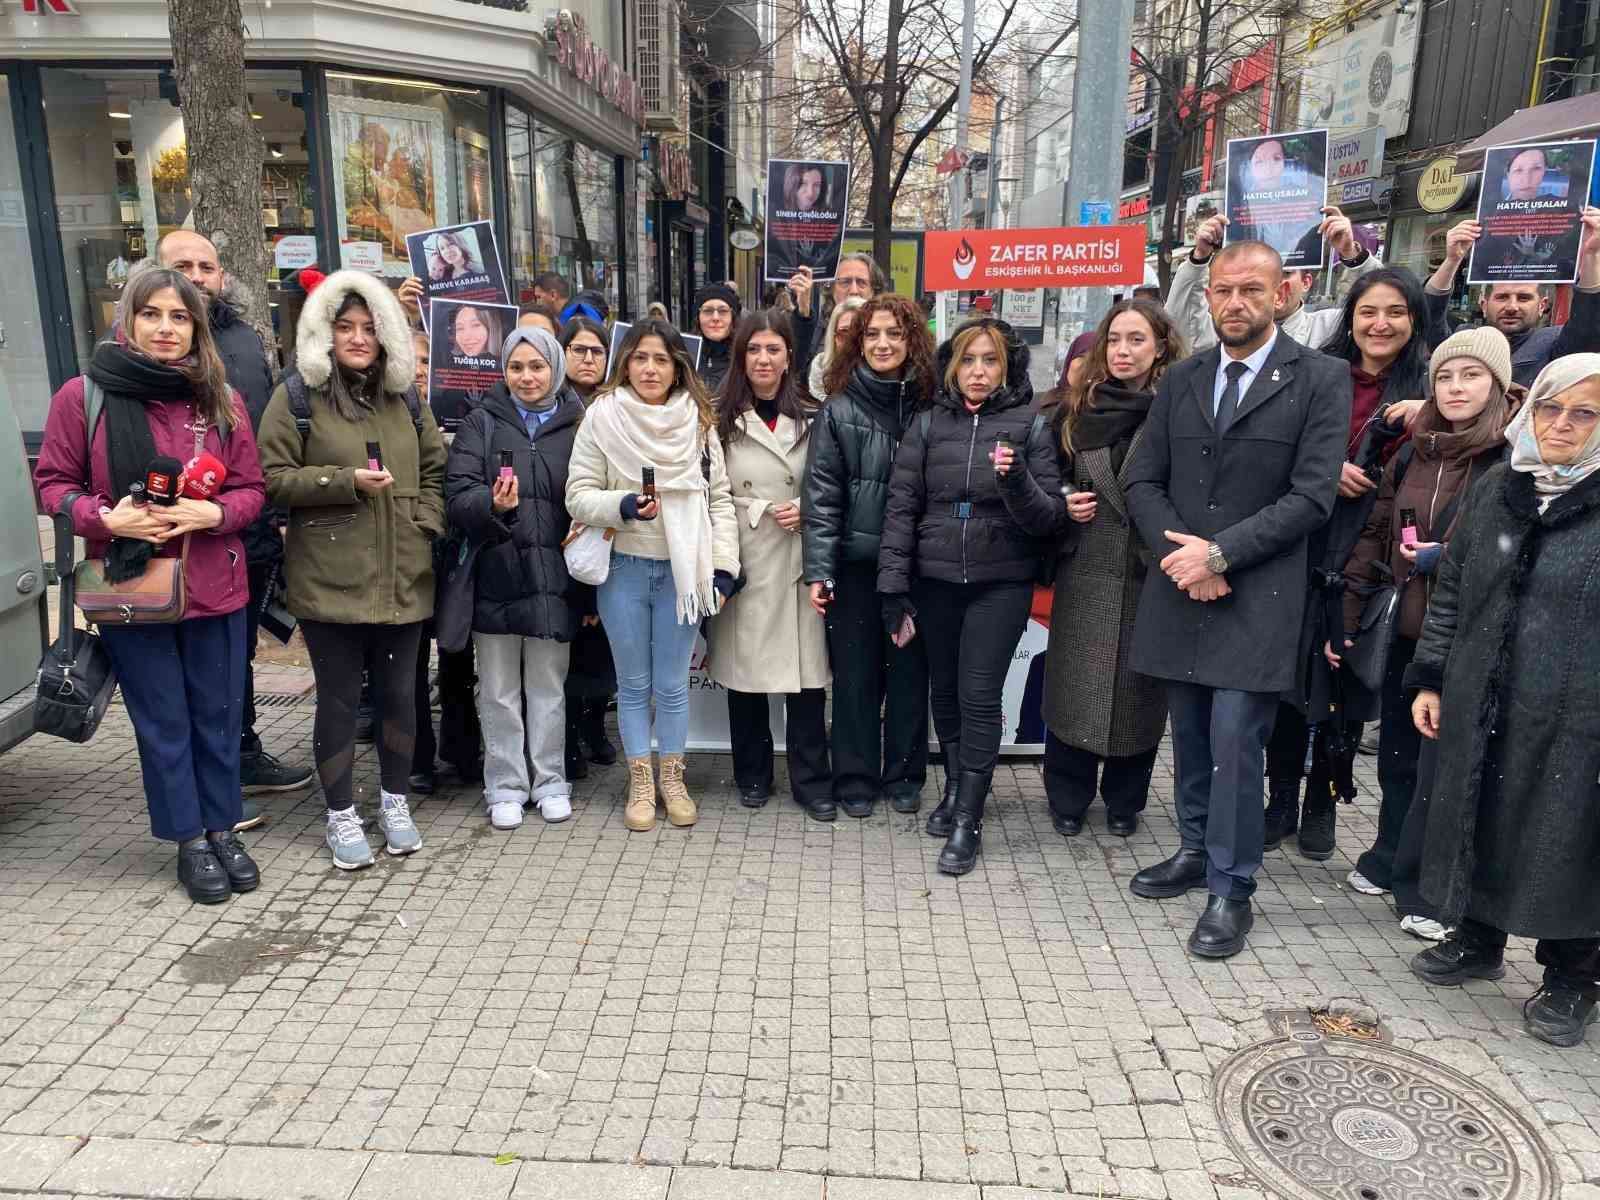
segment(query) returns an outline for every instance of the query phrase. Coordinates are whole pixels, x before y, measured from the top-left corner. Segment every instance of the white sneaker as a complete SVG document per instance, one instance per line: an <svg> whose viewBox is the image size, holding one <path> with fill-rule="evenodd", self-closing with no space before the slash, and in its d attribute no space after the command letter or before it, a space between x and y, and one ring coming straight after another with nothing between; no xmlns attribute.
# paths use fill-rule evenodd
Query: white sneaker
<svg viewBox="0 0 1600 1200"><path fill-rule="evenodd" d="M1352 870L1347 876L1346 881L1349 887L1355 891L1367 896L1381 896L1387 894L1388 890L1372 882L1358 871Z"/></svg>
<svg viewBox="0 0 1600 1200"><path fill-rule="evenodd" d="M1435 920L1415 915L1403 916L1400 923L1401 930L1422 940L1440 942L1445 941L1448 931L1444 925Z"/></svg>
<svg viewBox="0 0 1600 1200"><path fill-rule="evenodd" d="M328 812L325 841L332 854L333 863L339 870L353 870L371 866L375 859L364 832L363 823L354 806L348 809Z"/></svg>
<svg viewBox="0 0 1600 1200"><path fill-rule="evenodd" d="M547 797L537 802L542 816L547 823L557 823L568 820L572 814L572 809L569 795L556 794Z"/></svg>
<svg viewBox="0 0 1600 1200"><path fill-rule="evenodd" d="M492 827L498 830L512 830L518 828L523 820L523 806L515 800L495 802L489 805L489 817Z"/></svg>

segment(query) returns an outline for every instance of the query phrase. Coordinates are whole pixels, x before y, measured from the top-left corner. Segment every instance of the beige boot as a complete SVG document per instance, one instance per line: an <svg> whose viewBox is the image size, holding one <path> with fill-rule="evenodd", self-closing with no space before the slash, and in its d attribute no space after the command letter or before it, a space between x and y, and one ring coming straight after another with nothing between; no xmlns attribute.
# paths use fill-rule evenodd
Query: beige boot
<svg viewBox="0 0 1600 1200"><path fill-rule="evenodd" d="M691 826L697 821L697 810L695 802L686 790L683 780L685 761L682 754L662 754L660 758L661 792L666 808L668 820L675 826Z"/></svg>
<svg viewBox="0 0 1600 1200"><path fill-rule="evenodd" d="M631 831L647 831L654 828L656 821L656 789L651 757L647 755L639 757L628 757L629 783L624 815L624 826Z"/></svg>

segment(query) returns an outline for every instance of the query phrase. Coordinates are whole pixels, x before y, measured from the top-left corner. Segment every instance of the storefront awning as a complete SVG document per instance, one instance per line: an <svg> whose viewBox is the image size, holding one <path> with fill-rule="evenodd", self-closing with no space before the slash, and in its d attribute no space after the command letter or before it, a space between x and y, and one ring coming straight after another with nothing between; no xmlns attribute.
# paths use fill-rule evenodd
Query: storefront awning
<svg viewBox="0 0 1600 1200"><path fill-rule="evenodd" d="M1498 146L1534 142L1587 138L1600 134L1600 92L1587 94L1521 109L1457 152L1457 172L1481 169L1486 149Z"/></svg>

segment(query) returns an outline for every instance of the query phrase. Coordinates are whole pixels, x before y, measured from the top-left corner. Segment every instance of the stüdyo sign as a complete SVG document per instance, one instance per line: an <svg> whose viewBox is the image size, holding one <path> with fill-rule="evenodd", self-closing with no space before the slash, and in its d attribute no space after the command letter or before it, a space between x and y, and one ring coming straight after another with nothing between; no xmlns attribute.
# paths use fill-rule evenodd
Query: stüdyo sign
<svg viewBox="0 0 1600 1200"><path fill-rule="evenodd" d="M553 23L557 63L567 69L611 104L640 125L644 123L644 104L643 93L637 81L592 41L588 34L584 17L562 10Z"/></svg>
<svg viewBox="0 0 1600 1200"><path fill-rule="evenodd" d="M1145 231L1142 223L1136 226L1106 226L1029 229L976 229L930 232L924 234L924 287L931 291L941 291L1117 285L1138 286L1144 279Z"/></svg>

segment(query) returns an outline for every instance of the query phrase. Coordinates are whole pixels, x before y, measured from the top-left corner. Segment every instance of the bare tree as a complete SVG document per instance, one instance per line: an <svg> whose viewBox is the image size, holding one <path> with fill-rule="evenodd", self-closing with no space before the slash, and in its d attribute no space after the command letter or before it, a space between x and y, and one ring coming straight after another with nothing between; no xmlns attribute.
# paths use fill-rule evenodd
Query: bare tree
<svg viewBox="0 0 1600 1200"><path fill-rule="evenodd" d="M276 354L265 284L270 263L262 222L261 185L264 145L253 121L245 81L244 47L246 34L239 0L169 0L169 26L187 147L189 183L193 196L194 227L215 244L241 299L241 314L262 336L271 360Z"/></svg>
<svg viewBox="0 0 1600 1200"><path fill-rule="evenodd" d="M1186 151L1197 144L1208 123L1215 121L1218 147L1226 135L1230 118L1237 120L1245 114L1229 111L1250 105L1252 119L1260 113L1260 103L1277 104L1276 76L1255 80L1244 68L1270 45L1281 45L1282 25L1296 10L1282 0L1166 0L1146 5L1147 22L1135 30L1131 61L1135 74L1149 82L1158 114L1151 148L1159 164L1167 154L1163 193L1151 199L1164 207L1159 253L1159 273L1163 290L1170 283L1172 251L1182 243L1183 218L1182 187Z"/></svg>

